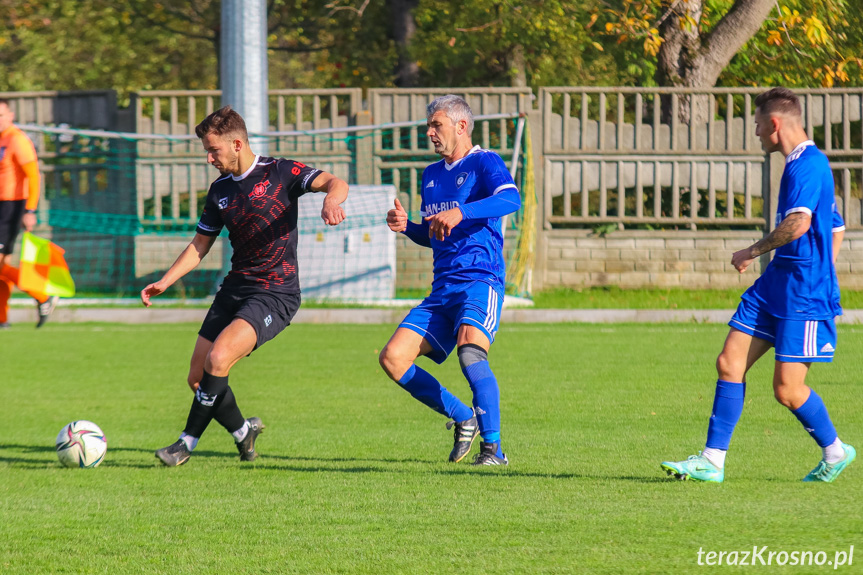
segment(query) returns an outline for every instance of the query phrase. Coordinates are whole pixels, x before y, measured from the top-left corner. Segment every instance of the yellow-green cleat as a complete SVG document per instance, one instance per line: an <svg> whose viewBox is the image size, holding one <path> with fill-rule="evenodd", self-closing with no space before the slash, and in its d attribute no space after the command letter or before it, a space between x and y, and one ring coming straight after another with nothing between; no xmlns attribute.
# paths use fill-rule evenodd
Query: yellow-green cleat
<svg viewBox="0 0 863 575"><path fill-rule="evenodd" d="M669 461L661 463L661 467L669 476L673 475L676 479L685 481L686 480L721 483L724 479L724 469L719 469L703 456L699 453L698 455L692 455L686 461L672 462Z"/></svg>
<svg viewBox="0 0 863 575"><path fill-rule="evenodd" d="M842 443L842 447L845 452L845 457L840 461L833 463L828 463L822 459L818 464L803 480L805 482L833 482L846 467L856 459L856 451L854 447L850 445Z"/></svg>

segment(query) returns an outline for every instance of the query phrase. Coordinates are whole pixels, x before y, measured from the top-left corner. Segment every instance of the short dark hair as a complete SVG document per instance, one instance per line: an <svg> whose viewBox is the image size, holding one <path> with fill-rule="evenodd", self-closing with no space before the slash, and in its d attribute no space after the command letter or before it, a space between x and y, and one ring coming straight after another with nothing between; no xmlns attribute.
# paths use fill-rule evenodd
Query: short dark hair
<svg viewBox="0 0 863 575"><path fill-rule="evenodd" d="M770 115L778 113L796 116L802 118L802 109L800 101L796 94L788 88L780 87L775 87L757 96L755 100L756 108L761 110L762 114Z"/></svg>
<svg viewBox="0 0 863 575"><path fill-rule="evenodd" d="M248 134L244 120L240 114L235 111L229 106L225 106L207 116L201 123L196 126L195 132L198 137L202 138L211 133L219 136L232 135L240 136L243 141L248 142Z"/></svg>

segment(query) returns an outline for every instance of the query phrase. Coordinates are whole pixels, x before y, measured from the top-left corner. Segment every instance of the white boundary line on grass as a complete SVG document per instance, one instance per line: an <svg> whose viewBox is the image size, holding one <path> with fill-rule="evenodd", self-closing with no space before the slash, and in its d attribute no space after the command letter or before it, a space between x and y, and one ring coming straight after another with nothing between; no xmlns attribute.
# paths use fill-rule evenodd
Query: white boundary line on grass
<svg viewBox="0 0 863 575"><path fill-rule="evenodd" d="M733 314L733 310L644 310L622 309L519 309L504 309L502 316L502 323L581 323L602 324L625 323L699 323L726 324ZM139 324L180 323L189 322L200 323L206 314L207 308L131 308L64 307L61 303L51 316L51 323L101 322ZM398 324L407 313L407 309L341 308L301 308L292 323L347 324ZM16 307L10 310L10 322L14 324L36 323L36 306ZM863 324L863 310L846 310L845 315L837 318L837 323L848 325Z"/></svg>
<svg viewBox="0 0 863 575"><path fill-rule="evenodd" d="M141 306L141 300L137 298L62 298L59 304L65 307L77 307L81 306L96 307L104 306L106 308L122 307L135 308ZM401 307L414 307L420 303L422 299L375 299L369 298L348 301L334 300L329 303L343 305L371 306L384 308ZM209 306L213 300L212 296L205 298L159 298L153 301L156 307L171 306ZM531 299L513 296L505 296L503 308L530 308L534 305ZM10 307L23 308L34 307L34 302L31 298L17 297L10 299ZM324 300L309 299L302 302L306 305L313 303L328 303Z"/></svg>

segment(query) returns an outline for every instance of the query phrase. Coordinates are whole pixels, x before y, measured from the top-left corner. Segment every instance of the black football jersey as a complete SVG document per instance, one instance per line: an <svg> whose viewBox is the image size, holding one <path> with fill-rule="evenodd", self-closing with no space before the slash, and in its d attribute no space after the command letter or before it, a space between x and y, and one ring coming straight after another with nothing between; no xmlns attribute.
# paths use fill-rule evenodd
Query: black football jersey
<svg viewBox="0 0 863 575"><path fill-rule="evenodd" d="M239 178L230 174L220 177L211 184L197 230L202 235L217 236L224 226L228 229L230 242L233 249L232 268L225 280L243 280L260 284L263 288L284 293L300 293L297 269L297 240L298 198L309 190L312 183L321 171L292 160L256 156L253 167Z"/></svg>

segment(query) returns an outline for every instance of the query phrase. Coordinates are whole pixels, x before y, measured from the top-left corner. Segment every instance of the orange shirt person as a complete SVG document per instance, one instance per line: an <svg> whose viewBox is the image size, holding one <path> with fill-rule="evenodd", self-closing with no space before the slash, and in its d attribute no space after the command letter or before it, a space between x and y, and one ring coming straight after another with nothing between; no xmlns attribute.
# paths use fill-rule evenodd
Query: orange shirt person
<svg viewBox="0 0 863 575"><path fill-rule="evenodd" d="M8 303L12 287L18 284L18 269L13 267L8 263L21 227L26 231L31 231L37 222L36 213L40 192L40 178L36 154L33 144L25 134L13 124L14 116L8 100L0 98L0 328L8 328ZM36 299L39 315L38 327L44 324L56 304L57 297L28 291L27 293Z"/></svg>

